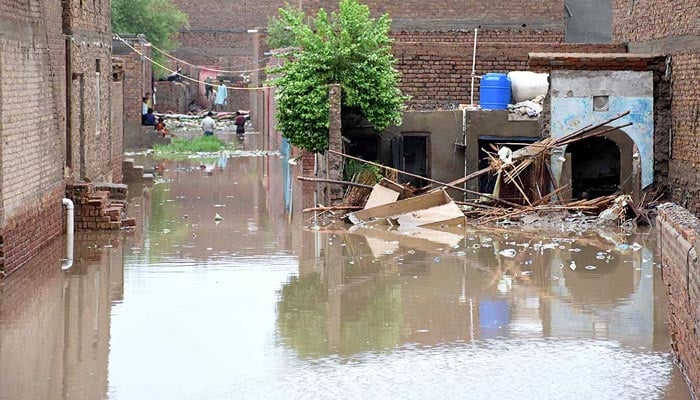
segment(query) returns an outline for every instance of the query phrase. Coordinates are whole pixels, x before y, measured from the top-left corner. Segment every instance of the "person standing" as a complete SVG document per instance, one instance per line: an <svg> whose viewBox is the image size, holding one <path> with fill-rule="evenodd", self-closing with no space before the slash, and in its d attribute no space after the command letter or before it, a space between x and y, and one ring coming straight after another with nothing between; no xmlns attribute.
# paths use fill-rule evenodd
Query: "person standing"
<svg viewBox="0 0 700 400"><path fill-rule="evenodd" d="M241 112L237 111L234 123L236 126L236 130L237 136L239 140L243 140L245 132L245 128L246 118Z"/></svg>
<svg viewBox="0 0 700 400"><path fill-rule="evenodd" d="M142 116L142 125L145 125L145 118L149 108L147 100L147 97L143 96L145 97L142 97L142 110L141 114Z"/></svg>
<svg viewBox="0 0 700 400"><path fill-rule="evenodd" d="M216 92L216 96L214 104L215 106L215 110L220 111L224 108L223 107L226 103L228 95L227 90L227 88L224 83L223 80L220 80L220 84L217 88Z"/></svg>
<svg viewBox="0 0 700 400"><path fill-rule="evenodd" d="M210 110L207 115L203 120L201 125L202 129L204 132L204 136L213 136L215 128L216 128L216 123L214 119L212 118L213 114Z"/></svg>

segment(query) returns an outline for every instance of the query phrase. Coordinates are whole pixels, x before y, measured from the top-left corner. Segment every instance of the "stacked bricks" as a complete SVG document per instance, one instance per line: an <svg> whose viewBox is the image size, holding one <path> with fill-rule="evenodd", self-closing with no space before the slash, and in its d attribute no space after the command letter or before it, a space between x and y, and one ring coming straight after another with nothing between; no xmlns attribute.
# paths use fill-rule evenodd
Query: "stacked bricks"
<svg viewBox="0 0 700 400"><path fill-rule="evenodd" d="M127 186L116 184L111 185L101 184L100 186L90 183L82 182L67 185L66 190L66 196L74 202L75 208L75 230L81 230L90 229L97 230L104 229L115 230L124 227L131 227L135 225L135 219L126 217L126 197L128 190Z"/></svg>
<svg viewBox="0 0 700 400"><path fill-rule="evenodd" d="M694 394L700 394L700 263L698 259L698 249L700 249L700 221L687 210L675 204L668 203L659 207L659 214L656 220L657 232L657 251L660 255L663 269L663 278L667 292L667 301L668 327L672 342L672 348Z"/></svg>

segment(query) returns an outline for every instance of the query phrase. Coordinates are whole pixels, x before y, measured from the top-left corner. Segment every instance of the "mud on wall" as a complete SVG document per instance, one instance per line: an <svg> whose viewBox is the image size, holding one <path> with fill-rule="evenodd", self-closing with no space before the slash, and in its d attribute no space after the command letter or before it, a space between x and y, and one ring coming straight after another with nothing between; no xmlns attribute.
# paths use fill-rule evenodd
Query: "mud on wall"
<svg viewBox="0 0 700 400"><path fill-rule="evenodd" d="M657 244L657 252L660 256L663 270L662 274L667 293L668 328L671 337L674 354L689 382L691 389L697 397L700 393L700 263L698 259L698 249L700 249L700 221L687 210L677 205L668 203L659 208L659 215L656 220Z"/></svg>

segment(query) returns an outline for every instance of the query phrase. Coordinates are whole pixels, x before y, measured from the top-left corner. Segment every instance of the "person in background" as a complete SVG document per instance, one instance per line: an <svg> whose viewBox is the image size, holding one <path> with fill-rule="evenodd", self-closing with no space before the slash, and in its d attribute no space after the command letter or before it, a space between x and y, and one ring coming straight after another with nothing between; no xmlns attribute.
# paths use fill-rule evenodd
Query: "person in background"
<svg viewBox="0 0 700 400"><path fill-rule="evenodd" d="M236 126L236 130L237 136L239 140L243 140L245 132L245 128L246 118L240 111L237 111L234 123Z"/></svg>
<svg viewBox="0 0 700 400"><path fill-rule="evenodd" d="M207 115L203 120L201 125L202 129L204 132L204 136L213 136L215 128L216 128L216 123L214 119L212 118L213 114L210 110Z"/></svg>
<svg viewBox="0 0 700 400"><path fill-rule="evenodd" d="M205 97L207 100L207 105L210 106L212 101L213 96L215 96L215 92L211 77L207 77L204 82L205 84Z"/></svg>
<svg viewBox="0 0 700 400"><path fill-rule="evenodd" d="M227 92L227 88L222 80L219 80L220 84L217 88L216 93L216 97L214 102L215 110L221 111L226 103L228 95Z"/></svg>
<svg viewBox="0 0 700 400"><path fill-rule="evenodd" d="M146 104L148 108L153 108L153 97L151 93L149 92L147 92L145 96L146 100Z"/></svg>
<svg viewBox="0 0 700 400"><path fill-rule="evenodd" d="M155 128L156 122L156 118L154 114L153 113L153 109L148 107L146 115L144 117L144 121L143 125L148 126L154 126Z"/></svg>
<svg viewBox="0 0 700 400"><path fill-rule="evenodd" d="M142 97L142 113L141 111L142 119L142 125L145 125L145 117L148 111L149 106L148 105L146 96Z"/></svg>
<svg viewBox="0 0 700 400"><path fill-rule="evenodd" d="M163 118L159 117L155 126L155 128L156 132L160 133L163 137L165 137L169 135L172 136L176 136L173 134L168 130Z"/></svg>

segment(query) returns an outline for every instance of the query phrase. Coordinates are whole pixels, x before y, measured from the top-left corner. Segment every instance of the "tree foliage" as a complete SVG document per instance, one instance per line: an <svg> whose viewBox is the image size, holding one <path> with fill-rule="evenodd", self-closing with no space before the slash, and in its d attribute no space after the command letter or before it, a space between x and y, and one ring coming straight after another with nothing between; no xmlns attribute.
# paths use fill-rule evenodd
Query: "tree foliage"
<svg viewBox="0 0 700 400"><path fill-rule="evenodd" d="M180 29L185 28L189 26L187 15L174 5L171 0L112 0L112 31L119 34L144 34L149 42L164 51L169 51L177 46L176 36ZM158 63L163 64L165 60L161 52L153 51L153 57Z"/></svg>
<svg viewBox="0 0 700 400"><path fill-rule="evenodd" d="M304 14L293 10L281 9L279 19L292 34L293 49L284 55L285 61L283 66L272 72L280 75L271 81L278 87L277 95L278 107L278 127L292 144L315 152L324 152L328 147L329 111L328 84L339 83L342 87L342 108L358 110L379 132L392 124L400 124L405 99L398 87L399 73L394 67L395 60L391 51L391 41L389 34L391 21L386 14L377 19L371 18L369 8L355 0L341 0L338 13L327 14L322 8L311 22L306 23Z"/></svg>

